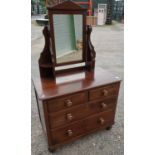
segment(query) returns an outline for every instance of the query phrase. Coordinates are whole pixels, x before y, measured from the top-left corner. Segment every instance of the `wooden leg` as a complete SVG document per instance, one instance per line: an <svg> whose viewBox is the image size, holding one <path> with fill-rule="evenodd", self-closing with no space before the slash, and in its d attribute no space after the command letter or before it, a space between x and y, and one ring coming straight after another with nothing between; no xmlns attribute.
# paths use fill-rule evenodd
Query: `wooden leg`
<svg viewBox="0 0 155 155"><path fill-rule="evenodd" d="M113 127L111 126L110 126L105 129L108 130L109 130Z"/></svg>

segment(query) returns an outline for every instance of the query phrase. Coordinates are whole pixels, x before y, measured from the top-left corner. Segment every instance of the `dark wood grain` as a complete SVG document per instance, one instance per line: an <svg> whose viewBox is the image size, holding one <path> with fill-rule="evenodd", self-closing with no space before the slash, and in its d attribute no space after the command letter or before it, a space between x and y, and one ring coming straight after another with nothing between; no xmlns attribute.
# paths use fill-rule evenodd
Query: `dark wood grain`
<svg viewBox="0 0 155 155"><path fill-rule="evenodd" d="M86 27L87 37L87 55L86 68L89 70L94 70L95 66L95 61L96 53L93 45L92 44L90 36L91 37L92 28L90 25Z"/></svg>
<svg viewBox="0 0 155 155"><path fill-rule="evenodd" d="M112 110L110 110L103 113L100 113L96 115L89 117L86 119L80 121L76 123L74 123L68 126L53 130L51 132L53 139L52 143L53 145L62 143L62 142L66 141L83 134L91 131L95 129L102 128L108 127L106 126L109 125L109 122L113 122L114 120L114 111ZM73 134L70 137L68 134L68 130L71 130ZM104 119L104 123L102 125L100 122L100 118L102 118Z"/></svg>
<svg viewBox="0 0 155 155"><path fill-rule="evenodd" d="M70 74L65 72L61 74L57 75L56 80L45 78L37 77L33 78L33 82L36 92L36 96L39 104L43 104L38 106L40 112L43 106L44 119L42 120L46 126L48 145L49 149L54 149L66 143L70 142L86 135L94 131L105 128L110 128L114 122L114 117L115 115L118 95L120 82L120 79L116 76L100 68L96 68L94 72L82 70L83 71L71 71ZM108 94L105 97L105 94L100 92L105 89L108 90ZM71 106L66 106L66 100L72 102Z"/></svg>
<svg viewBox="0 0 155 155"><path fill-rule="evenodd" d="M43 50L38 61L39 65L40 76L43 77L55 79L55 70L54 65L55 63L54 54L51 48L50 47L50 34L49 27L47 26L45 26L43 30L43 32L45 40L45 45Z"/></svg>
<svg viewBox="0 0 155 155"><path fill-rule="evenodd" d="M69 108L70 109L60 111L55 113L49 113L50 121L50 128L56 128L61 126L65 126L71 123L87 117L96 113L102 112L107 110L115 108L117 99L118 98L114 96L114 97L109 98L101 101L92 103L86 102L84 102L77 106Z"/></svg>
<svg viewBox="0 0 155 155"><path fill-rule="evenodd" d="M72 142L86 136L93 133L99 131L100 130L107 129L105 130L110 129L111 129L113 124L115 123L112 121L110 121L106 123L106 125L99 127L101 128L96 128L92 130L85 132L82 134L75 137L73 137L69 139L66 140L66 141L56 144L50 146L48 147L52 150L56 150L58 147L62 147L61 146Z"/></svg>
<svg viewBox="0 0 155 155"><path fill-rule="evenodd" d="M117 96L118 94L119 87L119 83L115 83L115 84L108 85L103 87L97 88L89 91L89 100L94 100L102 98L104 98L115 95Z"/></svg>
<svg viewBox="0 0 155 155"><path fill-rule="evenodd" d="M33 82L35 86L38 96L40 100L44 100L62 96L79 92L90 89L92 89L114 83L120 83L120 79L117 76L110 73L100 68L96 68L94 72L84 71L75 71L68 73L59 74L56 78L56 80L49 79L47 78L33 77Z"/></svg>
<svg viewBox="0 0 155 155"><path fill-rule="evenodd" d="M50 113L66 109L73 107L76 105L87 102L88 100L88 93L86 92L80 92L82 93L78 93L73 95L68 95L64 97L60 97L52 100L47 100L48 112ZM69 101L73 104L69 106L67 104L67 101Z"/></svg>

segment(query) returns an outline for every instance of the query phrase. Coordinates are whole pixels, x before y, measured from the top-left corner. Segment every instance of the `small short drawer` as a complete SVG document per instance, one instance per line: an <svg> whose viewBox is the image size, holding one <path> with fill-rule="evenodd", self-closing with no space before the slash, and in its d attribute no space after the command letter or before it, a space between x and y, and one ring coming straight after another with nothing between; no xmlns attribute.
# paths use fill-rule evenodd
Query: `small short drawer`
<svg viewBox="0 0 155 155"><path fill-rule="evenodd" d="M91 115L104 111L115 108L117 100L117 98L115 97L110 97L112 98L105 99L101 101L97 102L89 103L82 104L74 107L73 108L58 112L49 114L50 129L55 128L62 126L67 125L69 125L68 124L78 120L83 119L88 116Z"/></svg>
<svg viewBox="0 0 155 155"><path fill-rule="evenodd" d="M88 98L88 93L86 92L81 92L83 93L79 93L71 95L70 95L63 97L55 99L48 100L47 103L48 111L49 113L54 112L61 110L63 110L74 106L75 105L76 105L87 102Z"/></svg>
<svg viewBox="0 0 155 155"><path fill-rule="evenodd" d="M104 98L112 96L117 96L118 95L119 87L119 83L115 83L117 84L112 84L98 88L94 89L89 91L89 99L90 101Z"/></svg>
<svg viewBox="0 0 155 155"><path fill-rule="evenodd" d="M68 141L75 138L76 137L83 135L85 135L92 131L97 130L95 129L105 128L113 124L114 120L114 116L115 112L114 109L108 111L100 113L101 114L94 115L90 117L88 117L84 120L79 121L75 123L72 123L72 124L65 127L62 127L57 129L51 130L52 144L54 145L62 143L65 141Z"/></svg>
<svg viewBox="0 0 155 155"><path fill-rule="evenodd" d="M109 109L113 109L116 108L117 98L118 97L109 97L111 98L107 98L97 102L89 104L89 109L88 107L89 111L90 114L97 113L109 110Z"/></svg>

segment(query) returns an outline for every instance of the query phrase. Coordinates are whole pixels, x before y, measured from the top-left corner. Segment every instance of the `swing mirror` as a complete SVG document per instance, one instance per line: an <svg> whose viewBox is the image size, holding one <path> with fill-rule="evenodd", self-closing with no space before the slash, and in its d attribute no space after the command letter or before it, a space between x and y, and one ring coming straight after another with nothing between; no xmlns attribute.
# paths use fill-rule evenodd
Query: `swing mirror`
<svg viewBox="0 0 155 155"><path fill-rule="evenodd" d="M71 1L65 1L55 5L51 5L47 6L48 12L49 21L49 25L45 27L44 28L43 32L45 39L45 45L43 50L39 59L40 75L43 77L50 77L56 80L56 76L60 74L66 74L69 72L79 71L83 70L87 70L89 71L94 70L95 64L95 51L90 39L90 37L92 30L91 26L87 25L86 24L86 18L88 11L86 8L82 8L77 4Z"/></svg>

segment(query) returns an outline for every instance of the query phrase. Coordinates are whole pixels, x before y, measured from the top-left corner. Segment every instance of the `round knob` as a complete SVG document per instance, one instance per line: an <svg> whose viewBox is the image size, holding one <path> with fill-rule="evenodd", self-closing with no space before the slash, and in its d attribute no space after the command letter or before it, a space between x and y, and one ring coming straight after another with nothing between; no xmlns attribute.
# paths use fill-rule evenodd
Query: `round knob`
<svg viewBox="0 0 155 155"><path fill-rule="evenodd" d="M103 125L105 121L102 117L100 119L99 117L100 124Z"/></svg>
<svg viewBox="0 0 155 155"><path fill-rule="evenodd" d="M72 114L70 113L68 114L67 115L67 120L71 121L73 118Z"/></svg>
<svg viewBox="0 0 155 155"><path fill-rule="evenodd" d="M68 130L67 133L69 137L73 135L73 134L72 130Z"/></svg>
<svg viewBox="0 0 155 155"><path fill-rule="evenodd" d="M73 105L71 104L73 104L71 100L66 100L66 106L69 107Z"/></svg>
<svg viewBox="0 0 155 155"><path fill-rule="evenodd" d="M108 90L104 89L103 88L102 93L105 97L106 96L108 95Z"/></svg>
<svg viewBox="0 0 155 155"><path fill-rule="evenodd" d="M103 102L102 104L101 102L101 107L104 109L108 106Z"/></svg>

